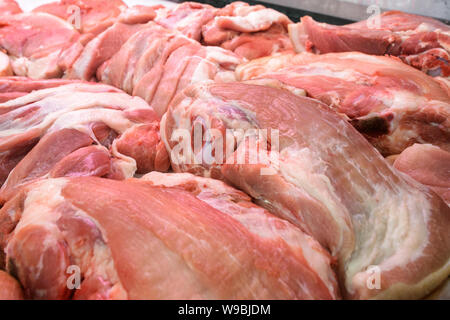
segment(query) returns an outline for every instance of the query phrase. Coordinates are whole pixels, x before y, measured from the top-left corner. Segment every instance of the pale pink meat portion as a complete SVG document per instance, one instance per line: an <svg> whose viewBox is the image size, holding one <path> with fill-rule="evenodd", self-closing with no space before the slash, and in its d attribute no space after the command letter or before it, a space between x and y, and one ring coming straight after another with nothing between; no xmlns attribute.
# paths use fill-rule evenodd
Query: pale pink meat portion
<svg viewBox="0 0 450 320"><path fill-rule="evenodd" d="M202 27L202 40L205 44L219 46L232 51L242 57L249 59L249 60L270 55L274 53L287 50L291 50L292 46L288 36L288 24L292 23L286 15L269 8L259 5L251 6L243 2L238 1L230 4L219 10L214 18Z"/></svg>
<svg viewBox="0 0 450 320"><path fill-rule="evenodd" d="M17 280L7 273L1 270L0 271L0 300L23 300L23 294L22 289L20 285L17 281Z"/></svg>
<svg viewBox="0 0 450 320"><path fill-rule="evenodd" d="M146 24L128 24L120 22L117 22L90 41L81 50L74 62L69 67L65 74L65 77L71 79L76 79L91 80L95 75L99 66L104 62L112 57L133 34L146 27Z"/></svg>
<svg viewBox="0 0 450 320"><path fill-rule="evenodd" d="M217 81L234 81L234 69L243 61L232 52L218 47L203 46L198 42L176 32L166 29L150 21L145 27L138 31L128 39L114 55L97 69L97 79L104 83L110 84L122 89L131 94L142 97L153 107L159 116L163 115L174 96L189 85L194 83L212 80Z"/></svg>
<svg viewBox="0 0 450 320"><path fill-rule="evenodd" d="M240 66L235 70L238 80L261 79L273 79L295 88L304 89L308 96L318 99L327 104L338 112L345 114L356 128L384 155L398 154L413 143L432 143L448 151L450 150L450 99L445 81L432 78L394 58L368 55L356 52L334 53L316 55L307 53L276 55L251 61Z"/></svg>
<svg viewBox="0 0 450 320"><path fill-rule="evenodd" d="M162 137L170 154L173 168L176 172L190 172L197 175L224 179L247 193L259 204L280 217L290 221L315 238L337 258L340 279L347 298L419 298L425 296L450 274L450 237L448 231L450 223L450 208L431 190L400 174L343 118L318 101L294 95L285 90L239 83L193 85L175 98L161 122ZM366 269L375 264L381 273L380 289L370 289L367 284L372 274ZM278 144L272 136L271 130L279 130ZM200 144L193 138L200 129ZM255 131L250 129L267 129L266 134ZM225 135L228 129L233 133L230 139Z"/></svg>
<svg viewBox="0 0 450 320"><path fill-rule="evenodd" d="M20 7L15 0L0 0L0 15L10 15L15 14L22 13L22 11Z"/></svg>
<svg viewBox="0 0 450 320"><path fill-rule="evenodd" d="M9 57L1 51L0 52L0 77L11 76L13 75L12 68L10 62Z"/></svg>
<svg viewBox="0 0 450 320"><path fill-rule="evenodd" d="M46 299L204 299L339 299L339 291L329 255L317 242L286 221L281 220L251 202L248 196L216 180L195 178L189 175L152 175L140 179L117 181L91 177L50 179L39 181L25 187L0 210L0 247L5 253L4 259L7 270L15 270L27 298ZM78 267L82 281L80 290L71 290L66 283L72 283L68 267Z"/></svg>
<svg viewBox="0 0 450 320"><path fill-rule="evenodd" d="M301 22L289 26L290 37L297 52L309 51L320 53L360 51L364 53L378 55L392 55L400 57L403 61L433 76L450 76L450 27L435 19L397 11L389 11L371 19L343 26L336 26L317 22L309 16L302 17Z"/></svg>
<svg viewBox="0 0 450 320"><path fill-rule="evenodd" d="M450 205L450 152L445 151L435 146L426 144L414 144L414 145L406 149L395 159L394 166L398 170L403 172L419 182L430 187L438 194Z"/></svg>
<svg viewBox="0 0 450 320"><path fill-rule="evenodd" d="M44 12L59 17L64 20L70 22L75 26L77 22L76 18L78 18L80 23L79 27L80 27L79 31L84 34L88 34L97 35L113 24L121 13L126 10L127 6L122 0L60 0L60 1L44 4L34 9L33 12ZM75 16L79 13L79 17Z"/></svg>

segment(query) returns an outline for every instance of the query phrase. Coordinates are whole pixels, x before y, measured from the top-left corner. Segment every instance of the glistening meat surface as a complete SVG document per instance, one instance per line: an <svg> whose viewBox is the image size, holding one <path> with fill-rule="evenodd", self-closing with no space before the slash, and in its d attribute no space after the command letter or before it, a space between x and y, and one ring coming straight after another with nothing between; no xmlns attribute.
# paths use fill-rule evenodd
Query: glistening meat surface
<svg viewBox="0 0 450 320"><path fill-rule="evenodd" d="M450 208L434 192L397 172L382 157L347 121L318 101L293 95L287 91L260 86L232 83L228 84L207 84L192 86L176 97L161 123L162 137L170 153L174 170L225 179L250 195L261 205L279 216L292 222L314 237L338 259L339 274L347 298L419 298L429 293L447 277L450 271L450 236L448 232L450 221ZM372 264L377 267L381 275L381 289L368 288ZM268 133L260 135L258 131L248 129L279 130L279 143ZM229 140L226 134L226 129L234 130ZM200 140L195 139L197 130L200 130Z"/></svg>
<svg viewBox="0 0 450 320"><path fill-rule="evenodd" d="M16 272L27 298L54 299L195 299L333 299L339 297L336 279L330 267L330 256L317 242L289 223L279 219L252 203L248 196L216 180L200 179L187 175L152 175L139 180L114 181L92 177L49 179L33 183L9 200L0 211L0 248L7 254L4 258L7 270ZM67 269L76 266L81 273L81 290L70 290L67 284L70 279Z"/></svg>
<svg viewBox="0 0 450 320"><path fill-rule="evenodd" d="M349 53L334 53L319 55L305 53L277 55L254 60L239 66L236 70L237 78L241 80L258 79L273 79L295 88L304 89L309 96L320 100L338 112L345 114L356 128L384 155L398 154L413 143L431 143L450 151L450 99L445 81L437 81L421 72L393 58L369 55L355 52Z"/></svg>
<svg viewBox="0 0 450 320"><path fill-rule="evenodd" d="M130 96L113 87L99 84L74 82L57 87L39 90L0 105L0 122L0 156L1 160L0 175L2 186L0 190L0 201L3 202L9 193L14 193L17 187L32 180L43 177L76 176L92 175L120 179L131 177L135 172L144 173L154 170L167 170L169 165L165 148L159 137L159 121L153 109L140 98Z"/></svg>
<svg viewBox="0 0 450 320"><path fill-rule="evenodd" d="M392 55L400 57L403 61L433 76L450 76L450 26L434 19L397 11L389 11L367 20L343 26L335 26L323 23L318 23L308 16L302 17L301 22L297 24L290 24L289 29L291 39L297 52L310 51L320 53L359 51L365 53L377 55Z"/></svg>

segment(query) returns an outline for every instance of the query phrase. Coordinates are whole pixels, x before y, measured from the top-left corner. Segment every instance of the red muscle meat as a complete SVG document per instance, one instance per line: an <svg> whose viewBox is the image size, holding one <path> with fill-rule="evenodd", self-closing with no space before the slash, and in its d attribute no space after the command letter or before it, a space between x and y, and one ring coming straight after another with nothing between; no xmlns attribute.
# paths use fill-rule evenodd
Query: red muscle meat
<svg viewBox="0 0 450 320"><path fill-rule="evenodd" d="M15 0L0 0L0 15L8 15L22 13L22 11L21 9Z"/></svg>
<svg viewBox="0 0 450 320"><path fill-rule="evenodd" d="M334 299L339 297L336 279L330 265L330 255L314 240L289 223L279 219L252 203L248 196L216 180L200 179L187 175L171 175L167 177L163 174L138 180L116 181L92 177L49 179L33 183L7 202L0 212L0 247L5 253L6 269L15 271L27 298L44 299L313 299ZM78 272L80 282L78 291L72 276L73 272Z"/></svg>
<svg viewBox="0 0 450 320"><path fill-rule="evenodd" d="M192 86L176 97L161 123L161 134L171 157L173 169L177 172L189 171L195 174L223 179L243 190L271 212L293 223L315 238L337 258L341 283L347 298L418 298L427 295L450 274L450 237L448 230L450 223L450 208L431 190L400 174L343 118L318 101L297 96L284 90L238 83L206 84ZM381 275L379 287L370 287L373 269ZM272 136L271 130L279 130L278 144ZM195 133L201 127L199 148ZM224 134L231 129L230 139Z"/></svg>
<svg viewBox="0 0 450 320"><path fill-rule="evenodd" d="M70 65L65 74L65 77L71 79L77 79L90 80L95 76L97 69L102 63L111 58L132 35L145 27L145 24L126 24L121 22L117 22L89 42L78 54L74 62L69 64Z"/></svg>
<svg viewBox="0 0 450 320"><path fill-rule="evenodd" d="M4 50L10 57L12 68L15 75L41 79L46 78L53 78L62 76L62 70L58 64L59 56L74 42L78 41L79 37L79 33L67 22L55 16L44 13L22 13L20 14L0 16L0 49Z"/></svg>
<svg viewBox="0 0 450 320"><path fill-rule="evenodd" d="M343 26L335 26L317 22L308 16L303 17L300 23L289 25L291 39L297 52L310 51L321 53L357 51L377 55L391 55L398 56L405 62L433 76L450 76L450 70L450 26L434 19L397 11L388 11L377 17L372 17L372 21L364 21ZM378 19L380 25L375 25Z"/></svg>
<svg viewBox="0 0 450 320"><path fill-rule="evenodd" d="M36 80L24 77L18 77L15 76L11 77L0 77L0 103L23 96L35 90L37 90L56 87L67 84L79 82L78 80L70 80L52 79L48 79ZM0 114L6 112L8 108L3 108L0 110Z"/></svg>
<svg viewBox="0 0 450 320"><path fill-rule="evenodd" d="M154 170L167 170L169 165L167 155L159 136L159 120L153 109L140 98L130 96L113 87L97 84L76 82L57 87L39 90L0 105L0 110L6 109L0 113L0 181L3 185L0 191L1 202L20 185L41 177L78 176L93 175L120 179L131 177L135 172L144 173Z"/></svg>
<svg viewBox="0 0 450 320"><path fill-rule="evenodd" d="M450 205L450 152L447 152L435 146L422 144L414 144L414 145L404 150L395 160L394 167L410 176L419 182L430 187L438 194Z"/></svg>
<svg viewBox="0 0 450 320"><path fill-rule="evenodd" d="M114 55L97 70L97 77L102 83L110 84L122 89L131 94L142 97L153 107L159 116L163 115L173 97L190 84L209 80L224 81L234 80L234 69L241 62L240 58L230 51L217 47L203 46L199 43L180 34L163 28L151 22L128 39Z"/></svg>
<svg viewBox="0 0 450 320"><path fill-rule="evenodd" d="M166 28L179 31L182 34L195 40L200 41L201 37L202 26L209 22L216 15L219 10L210 5L193 2L184 2L172 8L159 11L157 16L154 21Z"/></svg>
<svg viewBox="0 0 450 320"><path fill-rule="evenodd" d="M238 67L236 71L239 80L259 79L273 79L295 88L304 89L309 96L321 100L340 113L345 114L356 128L367 137L374 146L385 155L398 154L413 143L432 143L450 152L450 99L445 81L437 81L421 72L393 58L367 55L362 53L353 52L316 55L307 53L278 55L251 61Z"/></svg>
<svg viewBox="0 0 450 320"><path fill-rule="evenodd" d="M251 59L267 56L280 51L291 50L292 46L287 34L288 24L292 23L287 16L272 9L259 5L251 6L246 3L237 1L230 4L219 10L214 18L202 27L202 41L208 45L216 45L232 51L244 58Z"/></svg>

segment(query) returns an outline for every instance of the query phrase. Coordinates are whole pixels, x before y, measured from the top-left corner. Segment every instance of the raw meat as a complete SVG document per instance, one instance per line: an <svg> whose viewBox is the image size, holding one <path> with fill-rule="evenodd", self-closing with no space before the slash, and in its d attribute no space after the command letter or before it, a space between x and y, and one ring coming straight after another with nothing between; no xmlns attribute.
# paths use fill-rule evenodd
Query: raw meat
<svg viewBox="0 0 450 320"><path fill-rule="evenodd" d="M428 294L450 274L450 208L432 191L393 169L371 145L343 118L318 101L294 95L285 90L239 83L219 84L200 84L190 87L176 97L161 121L161 135L170 155L173 169L177 172L186 172L223 179L243 190L271 212L293 223L315 238L337 258L339 274L346 298L419 298ZM381 275L379 287L370 287L373 269ZM273 130L279 130L279 137L273 136ZM228 128L232 135L225 135Z"/></svg>
<svg viewBox="0 0 450 320"><path fill-rule="evenodd" d="M292 23L287 16L272 9L259 5L251 6L243 2L233 2L218 11L215 17L202 27L202 32L203 42L208 45L222 46L224 48L232 51L242 57L249 59L253 59L270 55L276 52L293 49L288 36L288 24Z"/></svg>
<svg viewBox="0 0 450 320"><path fill-rule="evenodd" d="M435 146L422 144L414 144L414 145L404 150L396 159L394 163L394 167L410 176L419 182L430 187L446 201L450 206L450 152L447 152Z"/></svg>
<svg viewBox="0 0 450 320"><path fill-rule="evenodd" d="M450 279L449 279L443 283L438 289L429 296L426 298L429 300L450 300Z"/></svg>
<svg viewBox="0 0 450 320"><path fill-rule="evenodd" d="M22 289L16 279L15 279L7 273L1 270L0 271L0 300L22 300L23 298L23 294Z"/></svg>
<svg viewBox="0 0 450 320"><path fill-rule="evenodd" d="M132 24L145 23L154 19L157 14L157 10L165 7L161 5L149 6L137 5L129 8L122 0L61 0L58 2L49 3L38 7L33 10L35 12L45 12L59 17L71 23L83 34L91 38L96 36L117 22Z"/></svg>
<svg viewBox="0 0 450 320"><path fill-rule="evenodd" d="M109 60L104 63L97 71L97 77L100 81L120 88L131 94L142 97L153 107L159 116L163 115L173 97L179 92L190 84L209 80L222 81L234 81L234 68L241 62L240 58L230 51L215 47L207 47L176 32L170 31L150 22L141 30L137 32L126 41L118 52Z"/></svg>
<svg viewBox="0 0 450 320"><path fill-rule="evenodd" d="M132 35L146 27L146 24L128 24L117 22L93 39L83 48L76 53L77 57L73 63L67 63L69 67L65 74L65 77L71 79L77 79L90 80L95 76L97 69L102 63L111 58Z"/></svg>
<svg viewBox="0 0 450 320"><path fill-rule="evenodd" d="M200 41L201 37L202 26L209 22L215 16L219 9L213 7L209 5L193 2L183 2L173 8L159 11L154 21L166 28L179 31L186 36L195 40Z"/></svg>
<svg viewBox="0 0 450 320"><path fill-rule="evenodd" d="M335 26L317 22L308 16L302 17L301 23L289 25L291 39L297 52L310 51L321 53L357 51L370 54L399 56L403 61L433 76L450 76L450 27L442 22L426 17L395 11L388 11L377 17L373 17L371 21L364 21L344 26ZM378 19L380 23L377 27L376 23Z"/></svg>
<svg viewBox="0 0 450 320"><path fill-rule="evenodd" d="M0 15L9 15L21 13L23 12L15 0L0 0Z"/></svg>
<svg viewBox="0 0 450 320"><path fill-rule="evenodd" d="M238 67L236 71L238 80L261 79L274 79L293 87L305 90L309 96L320 100L339 112L345 114L356 128L385 156L401 153L407 147L415 143L432 143L450 152L450 99L446 85L443 81L436 81L432 78L394 58L368 55L361 53L352 53L334 53L318 55L308 53L276 55L251 61Z"/></svg>
<svg viewBox="0 0 450 320"><path fill-rule="evenodd" d="M85 34L89 33L93 35L96 35L102 32L113 24L121 13L126 10L127 6L122 0L60 0L59 2L55 2L44 4L34 9L33 12L43 12L57 16L66 21L73 24L75 28L79 27L79 31ZM80 26L76 26L77 19L79 19ZM79 10L79 17L74 16L78 13L77 10Z"/></svg>
<svg viewBox="0 0 450 320"><path fill-rule="evenodd" d="M0 112L0 156L1 160L0 181L3 185L0 191L0 203L4 201L10 193L14 193L18 186L41 177L77 176L92 175L120 179L131 177L135 172L144 173L154 170L167 170L169 165L167 153L159 137L159 121L154 111L140 98L130 96L113 87L98 84L74 83L36 91L22 97L0 104L0 110L7 109L6 113Z"/></svg>
<svg viewBox="0 0 450 320"><path fill-rule="evenodd" d="M11 66L10 61L8 56L1 51L0 52L0 77L11 76L13 75Z"/></svg>
<svg viewBox="0 0 450 320"><path fill-rule="evenodd" d="M58 17L44 13L22 13L20 14L0 16L0 49L4 51L9 55L14 73L16 75L39 79L50 78L56 78L62 76L62 70L58 64L59 56L74 42L78 41L79 37L79 33L68 23Z"/></svg>
<svg viewBox="0 0 450 320"><path fill-rule="evenodd" d="M52 79L34 80L29 78L23 77L14 77L0 77L0 103L23 96L33 91L42 89L56 87L67 84L72 83L76 83L80 80L72 80ZM9 109L4 108L0 109L0 114L4 113Z"/></svg>
<svg viewBox="0 0 450 320"><path fill-rule="evenodd" d="M119 181L90 177L50 179L33 183L12 198L0 211L0 247L5 253L6 270L15 270L27 298L48 299L177 299L333 299L339 297L336 279L330 266L330 256L318 243L287 222L280 220L251 202L249 197L215 180L199 180L189 176L147 176L148 181L134 179ZM70 290L67 284L73 284L73 272L78 272L81 288L77 290Z"/></svg>

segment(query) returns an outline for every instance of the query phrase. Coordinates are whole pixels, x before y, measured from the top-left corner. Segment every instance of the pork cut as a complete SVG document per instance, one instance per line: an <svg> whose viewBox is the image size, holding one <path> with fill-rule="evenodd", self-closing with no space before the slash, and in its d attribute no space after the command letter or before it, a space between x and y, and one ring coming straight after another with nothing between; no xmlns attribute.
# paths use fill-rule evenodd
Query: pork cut
<svg viewBox="0 0 450 320"><path fill-rule="evenodd" d="M137 32L126 41L116 53L97 70L97 77L101 82L115 86L122 89L131 94L142 97L153 107L159 116L163 115L173 97L190 84L209 80L222 81L234 81L234 68L243 61L232 52L218 47L203 46L196 41L186 37L178 32L173 32L149 21L145 27Z"/></svg>
<svg viewBox="0 0 450 320"><path fill-rule="evenodd" d="M394 58L368 55L361 53L353 52L351 53L334 53L318 55L308 53L276 55L251 61L238 67L236 71L238 80L261 79L273 79L295 88L304 89L309 96L320 100L338 112L345 114L356 128L385 156L401 153L407 147L415 143L432 143L450 152L450 101L448 86L444 80L436 81L432 78Z"/></svg>
<svg viewBox="0 0 450 320"><path fill-rule="evenodd" d="M286 90L239 83L201 84L192 86L176 97L161 121L161 134L170 155L173 169L177 172L186 172L223 179L243 190L271 212L293 223L315 238L337 258L341 285L345 290L344 295L349 298L419 298L428 294L450 274L450 208L434 192L398 172L343 118L318 101L294 95ZM379 286L372 286L373 271L380 276ZM280 136L271 135L278 130Z"/></svg>
<svg viewBox="0 0 450 320"><path fill-rule="evenodd" d="M288 25L293 22L285 15L272 9L259 5L251 6L243 2L238 1L230 4L219 10L214 18L202 27L202 40L205 44L219 46L232 51L242 57L249 59L249 60L270 55L277 52L293 49L288 36Z"/></svg>
<svg viewBox="0 0 450 320"><path fill-rule="evenodd" d="M48 79L41 79L37 80L25 77L20 77L14 76L8 77L0 77L0 102L3 102L23 96L33 91L43 89L56 87L67 84L81 82L78 80ZM5 108L1 108L0 114L5 112L9 109Z"/></svg>
<svg viewBox="0 0 450 320"><path fill-rule="evenodd" d="M64 78L90 80L95 77L98 67L104 62L111 58L133 34L146 27L146 24L128 24L120 22L117 22L93 39L87 43L85 47L81 47L76 54L76 59L72 62L68 64L68 68L65 72Z"/></svg>
<svg viewBox="0 0 450 320"><path fill-rule="evenodd" d="M289 29L291 39L297 52L310 51L320 53L360 51L368 54L381 55L392 55L400 57L403 61L433 76L450 76L450 27L440 21L430 18L397 11L389 11L371 19L343 26L336 26L317 22L308 16L302 17L301 22L297 24L290 24Z"/></svg>
<svg viewBox="0 0 450 320"><path fill-rule="evenodd" d="M9 193L14 193L17 187L32 180L43 177L78 176L90 175L121 179L133 176L135 172L144 173L154 170L167 170L169 165L165 148L159 137L159 121L153 109L139 97L132 97L113 87L99 84L77 82L53 88L38 90L16 99L0 104L0 109L7 112L0 112L0 154L1 162L0 181L3 185L0 191L0 202L3 202Z"/></svg>
<svg viewBox="0 0 450 320"><path fill-rule="evenodd" d="M9 55L13 71L15 75L39 79L50 78L57 78L61 76L63 71L59 65L59 56L74 42L78 41L80 35L69 23L55 16L44 13L20 13L20 14L0 16L0 49L5 51Z"/></svg>
<svg viewBox="0 0 450 320"><path fill-rule="evenodd" d="M1 51L0 52L0 77L11 76L13 75L12 69L9 58L6 54Z"/></svg>
<svg viewBox="0 0 450 320"><path fill-rule="evenodd" d="M15 0L0 0L0 15L10 15L15 14L22 13L22 11L20 7Z"/></svg>
<svg viewBox="0 0 450 320"><path fill-rule="evenodd" d="M164 6L160 5L149 6L137 5L129 7L121 0L60 0L59 2L55 2L44 4L34 9L33 12L45 12L59 17L69 22L86 37L93 38L117 22L129 24L136 24L145 23L154 19L157 14L157 10L164 8Z"/></svg>
<svg viewBox="0 0 450 320"><path fill-rule="evenodd" d="M170 8L163 10L159 10L156 19L155 17L155 22L166 28L179 31L182 34L197 41L201 41L202 26L209 22L216 14L220 10L210 5L193 2L184 2L172 8Z"/></svg>
<svg viewBox="0 0 450 320"><path fill-rule="evenodd" d="M1 270L0 271L0 300L22 300L23 298L23 294L22 289L20 285L17 281L17 280L7 273Z"/></svg>
<svg viewBox="0 0 450 320"><path fill-rule="evenodd" d="M395 160L394 167L410 176L419 182L430 187L446 201L450 206L450 152L447 152L435 146L426 144L414 144L414 145L404 150Z"/></svg>
<svg viewBox="0 0 450 320"><path fill-rule="evenodd" d="M279 219L252 203L249 197L216 180L198 179L188 175L153 175L142 180L135 179L116 181L92 177L46 179L27 186L7 202L0 212L0 247L5 254L6 269L16 274L27 298L42 299L310 299L334 299L339 297L336 279L330 265L331 259L328 253L314 240L289 223ZM79 288L74 280L76 271L79 277Z"/></svg>
<svg viewBox="0 0 450 320"><path fill-rule="evenodd" d="M429 296L426 298L429 300L450 300L450 278L446 281L440 286Z"/></svg>

